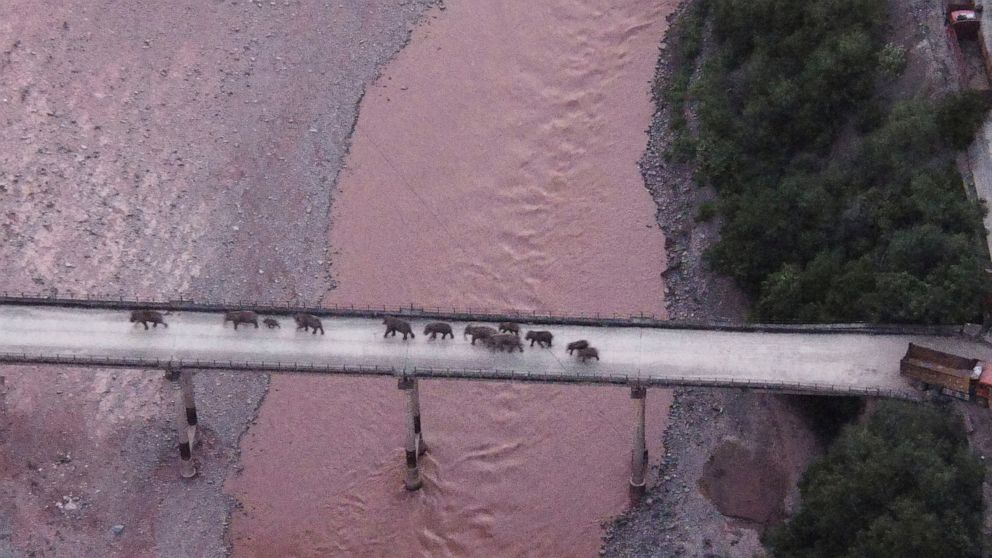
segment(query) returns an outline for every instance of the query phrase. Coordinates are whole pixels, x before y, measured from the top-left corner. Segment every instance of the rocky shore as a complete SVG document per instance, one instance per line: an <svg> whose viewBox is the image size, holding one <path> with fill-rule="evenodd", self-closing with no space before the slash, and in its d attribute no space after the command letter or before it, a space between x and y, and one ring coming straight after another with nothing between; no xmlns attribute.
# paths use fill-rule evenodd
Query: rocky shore
<svg viewBox="0 0 992 558"><path fill-rule="evenodd" d="M748 303L744 295L729 278L719 276L708 269L703 258L705 250L719 238L719 220L697 221L696 216L700 206L704 203L715 199L716 193L710 188L694 184L692 165L667 161L666 152L673 139L673 133L669 126L673 110L682 110L672 106L660 97L668 87L673 74L675 50L671 42L679 17L689 3L683 3L677 12L670 17L669 38L660 45L654 85L656 109L647 133L649 142L639 163L645 186L651 194L657 206L657 222L666 239L667 265L663 276L665 284L665 304L671 320L700 321L741 321L746 316Z"/></svg>
<svg viewBox="0 0 992 558"><path fill-rule="evenodd" d="M798 500L796 482L810 460L819 451L817 442L798 412L795 398L731 390L677 389L661 444L665 453L660 466L652 468L648 492L639 504L620 516L606 528L601 555L621 557L661 557L680 556L725 557L762 555L759 535L764 526L782 519ZM674 108L658 98L649 131L648 144L640 163L645 185L657 203L657 224L665 232L668 264L665 274L665 303L671 319L703 322L744 321L748 310L748 299L729 278L719 276L707 268L702 255L718 239L720 220L696 221L700 205L716 198L713 189L694 184L691 165L666 161L665 153L674 138L669 125ZM675 49L671 41L678 18L688 4L684 3L671 19L676 20L660 47L655 86L656 95L666 90L673 73Z"/></svg>

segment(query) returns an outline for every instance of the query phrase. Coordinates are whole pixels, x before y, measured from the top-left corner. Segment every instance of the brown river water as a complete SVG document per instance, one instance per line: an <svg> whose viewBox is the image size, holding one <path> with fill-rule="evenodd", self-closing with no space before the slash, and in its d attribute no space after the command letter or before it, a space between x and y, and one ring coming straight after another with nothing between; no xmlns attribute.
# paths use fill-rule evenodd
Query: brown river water
<svg viewBox="0 0 992 558"><path fill-rule="evenodd" d="M650 313L663 317L664 238L655 222L655 208L635 164L644 149L651 110L649 83L673 0L633 0L623 3L586 0L505 1L447 0L444 11L435 7L363 99L351 149L333 203L333 270L339 286L325 298L325 303L466 307L579 314ZM244 505L230 527L235 556L593 556L599 545L601 524L626 506L632 431L632 408L626 388L518 385L475 382L421 382L425 439L431 450L423 461L424 488L411 494L403 489L404 399L394 380L273 376L270 391L242 444L244 471L226 487ZM648 440L653 451L664 429L670 393L653 389L648 397Z"/></svg>

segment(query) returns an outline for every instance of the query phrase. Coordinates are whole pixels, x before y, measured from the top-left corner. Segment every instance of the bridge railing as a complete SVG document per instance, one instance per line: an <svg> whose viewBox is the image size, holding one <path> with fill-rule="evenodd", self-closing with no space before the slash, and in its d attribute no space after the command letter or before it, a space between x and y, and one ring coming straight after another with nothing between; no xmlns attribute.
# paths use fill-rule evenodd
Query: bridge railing
<svg viewBox="0 0 992 558"><path fill-rule="evenodd" d="M0 353L0 363L13 364L50 364L85 367L220 370L255 372L321 374L367 376L416 377L426 379L450 379L565 384L634 385L666 388L687 386L702 387L735 388L809 394L867 396L914 400L920 400L920 394L913 390L906 391L839 384L785 381L753 381L730 377L686 376L597 375L540 373L499 368L479 369L426 368L401 369L390 367L359 365L324 365L312 363L285 362L146 358L142 357L112 357L81 355L42 355L23 353Z"/></svg>
<svg viewBox="0 0 992 558"><path fill-rule="evenodd" d="M927 326L900 324L753 324L726 322L702 322L671 320L663 320L652 314L624 315L616 314L588 314L564 315L542 312L502 312L472 307L458 308L425 307L412 304L406 306L346 305L332 304L320 306L308 306L286 302L231 300L216 302L198 301L180 296L166 300L141 300L123 295L113 296L74 295L70 293L59 297L25 293L0 292L0 305L45 306L75 308L130 310L147 308L166 311L219 312L235 309L251 309L261 313L281 315L302 312L328 317L381 318L387 316L401 316L413 319L488 322L512 321L533 324L603 327L646 327L650 328L779 333L855 333L877 335L912 335L953 336L962 334L962 327L954 325Z"/></svg>

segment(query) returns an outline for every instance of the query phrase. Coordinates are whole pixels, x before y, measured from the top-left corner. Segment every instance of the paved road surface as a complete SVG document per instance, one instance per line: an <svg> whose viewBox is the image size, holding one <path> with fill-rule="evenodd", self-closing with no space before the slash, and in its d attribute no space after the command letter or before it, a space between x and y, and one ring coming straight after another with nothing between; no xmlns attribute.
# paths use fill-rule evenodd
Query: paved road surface
<svg viewBox="0 0 992 558"><path fill-rule="evenodd" d="M274 316L283 323L279 330L223 324L221 313L175 311L166 317L170 327L146 330L128 321L129 311L0 305L0 359L10 361L46 361L55 357L80 359L80 363L163 367L156 361L196 362L196 366L253 370L276 370L298 365L323 373L416 374L442 377L596 383L625 383L632 379L652 385L686 384L728 386L750 383L777 389L850 393L882 389L884 395L914 398L915 392L898 373L898 363L909 341L977 358L992 358L992 347L961 337L851 333L780 333L626 327L536 326L556 334L553 349L526 348L524 353L499 353L471 344L460 335L465 323L452 322L457 338L431 341L421 334L426 320L412 322L418 337L405 342L399 337L384 339L381 320L368 318L324 318L325 336L297 332L290 316ZM565 353L565 343L586 338L600 351L602 361L583 363Z"/></svg>

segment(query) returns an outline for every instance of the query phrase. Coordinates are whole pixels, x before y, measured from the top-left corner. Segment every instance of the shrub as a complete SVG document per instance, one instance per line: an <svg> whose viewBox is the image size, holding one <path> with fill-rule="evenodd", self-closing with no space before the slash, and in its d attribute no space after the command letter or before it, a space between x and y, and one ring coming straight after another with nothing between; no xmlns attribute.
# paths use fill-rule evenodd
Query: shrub
<svg viewBox="0 0 992 558"><path fill-rule="evenodd" d="M677 130L666 154L666 158L669 162L680 163L684 163L690 161L695 157L696 149L696 142L691 136L687 129L684 128Z"/></svg>
<svg viewBox="0 0 992 558"><path fill-rule="evenodd" d="M945 410L884 401L865 424L847 426L823 458L808 469L800 483L802 508L788 523L768 533L764 540L777 558L829 558L851 556L874 558L925 556L929 558L968 558L981 556L980 528L984 466L968 449L961 427Z"/></svg>
<svg viewBox="0 0 992 558"><path fill-rule="evenodd" d="M907 62L905 49L898 45L891 43L887 43L881 50L878 55L878 64L882 72L889 77L895 77L901 75L906 66Z"/></svg>
<svg viewBox="0 0 992 558"><path fill-rule="evenodd" d="M717 209L715 203L711 201L706 201L699 206L695 220L698 222L707 222L713 219L717 214Z"/></svg>
<svg viewBox="0 0 992 558"><path fill-rule="evenodd" d="M937 124L942 138L949 142L956 149L963 149L970 144L982 122L982 117L988 109L988 102L978 93L974 91L968 91L948 97L937 105Z"/></svg>

